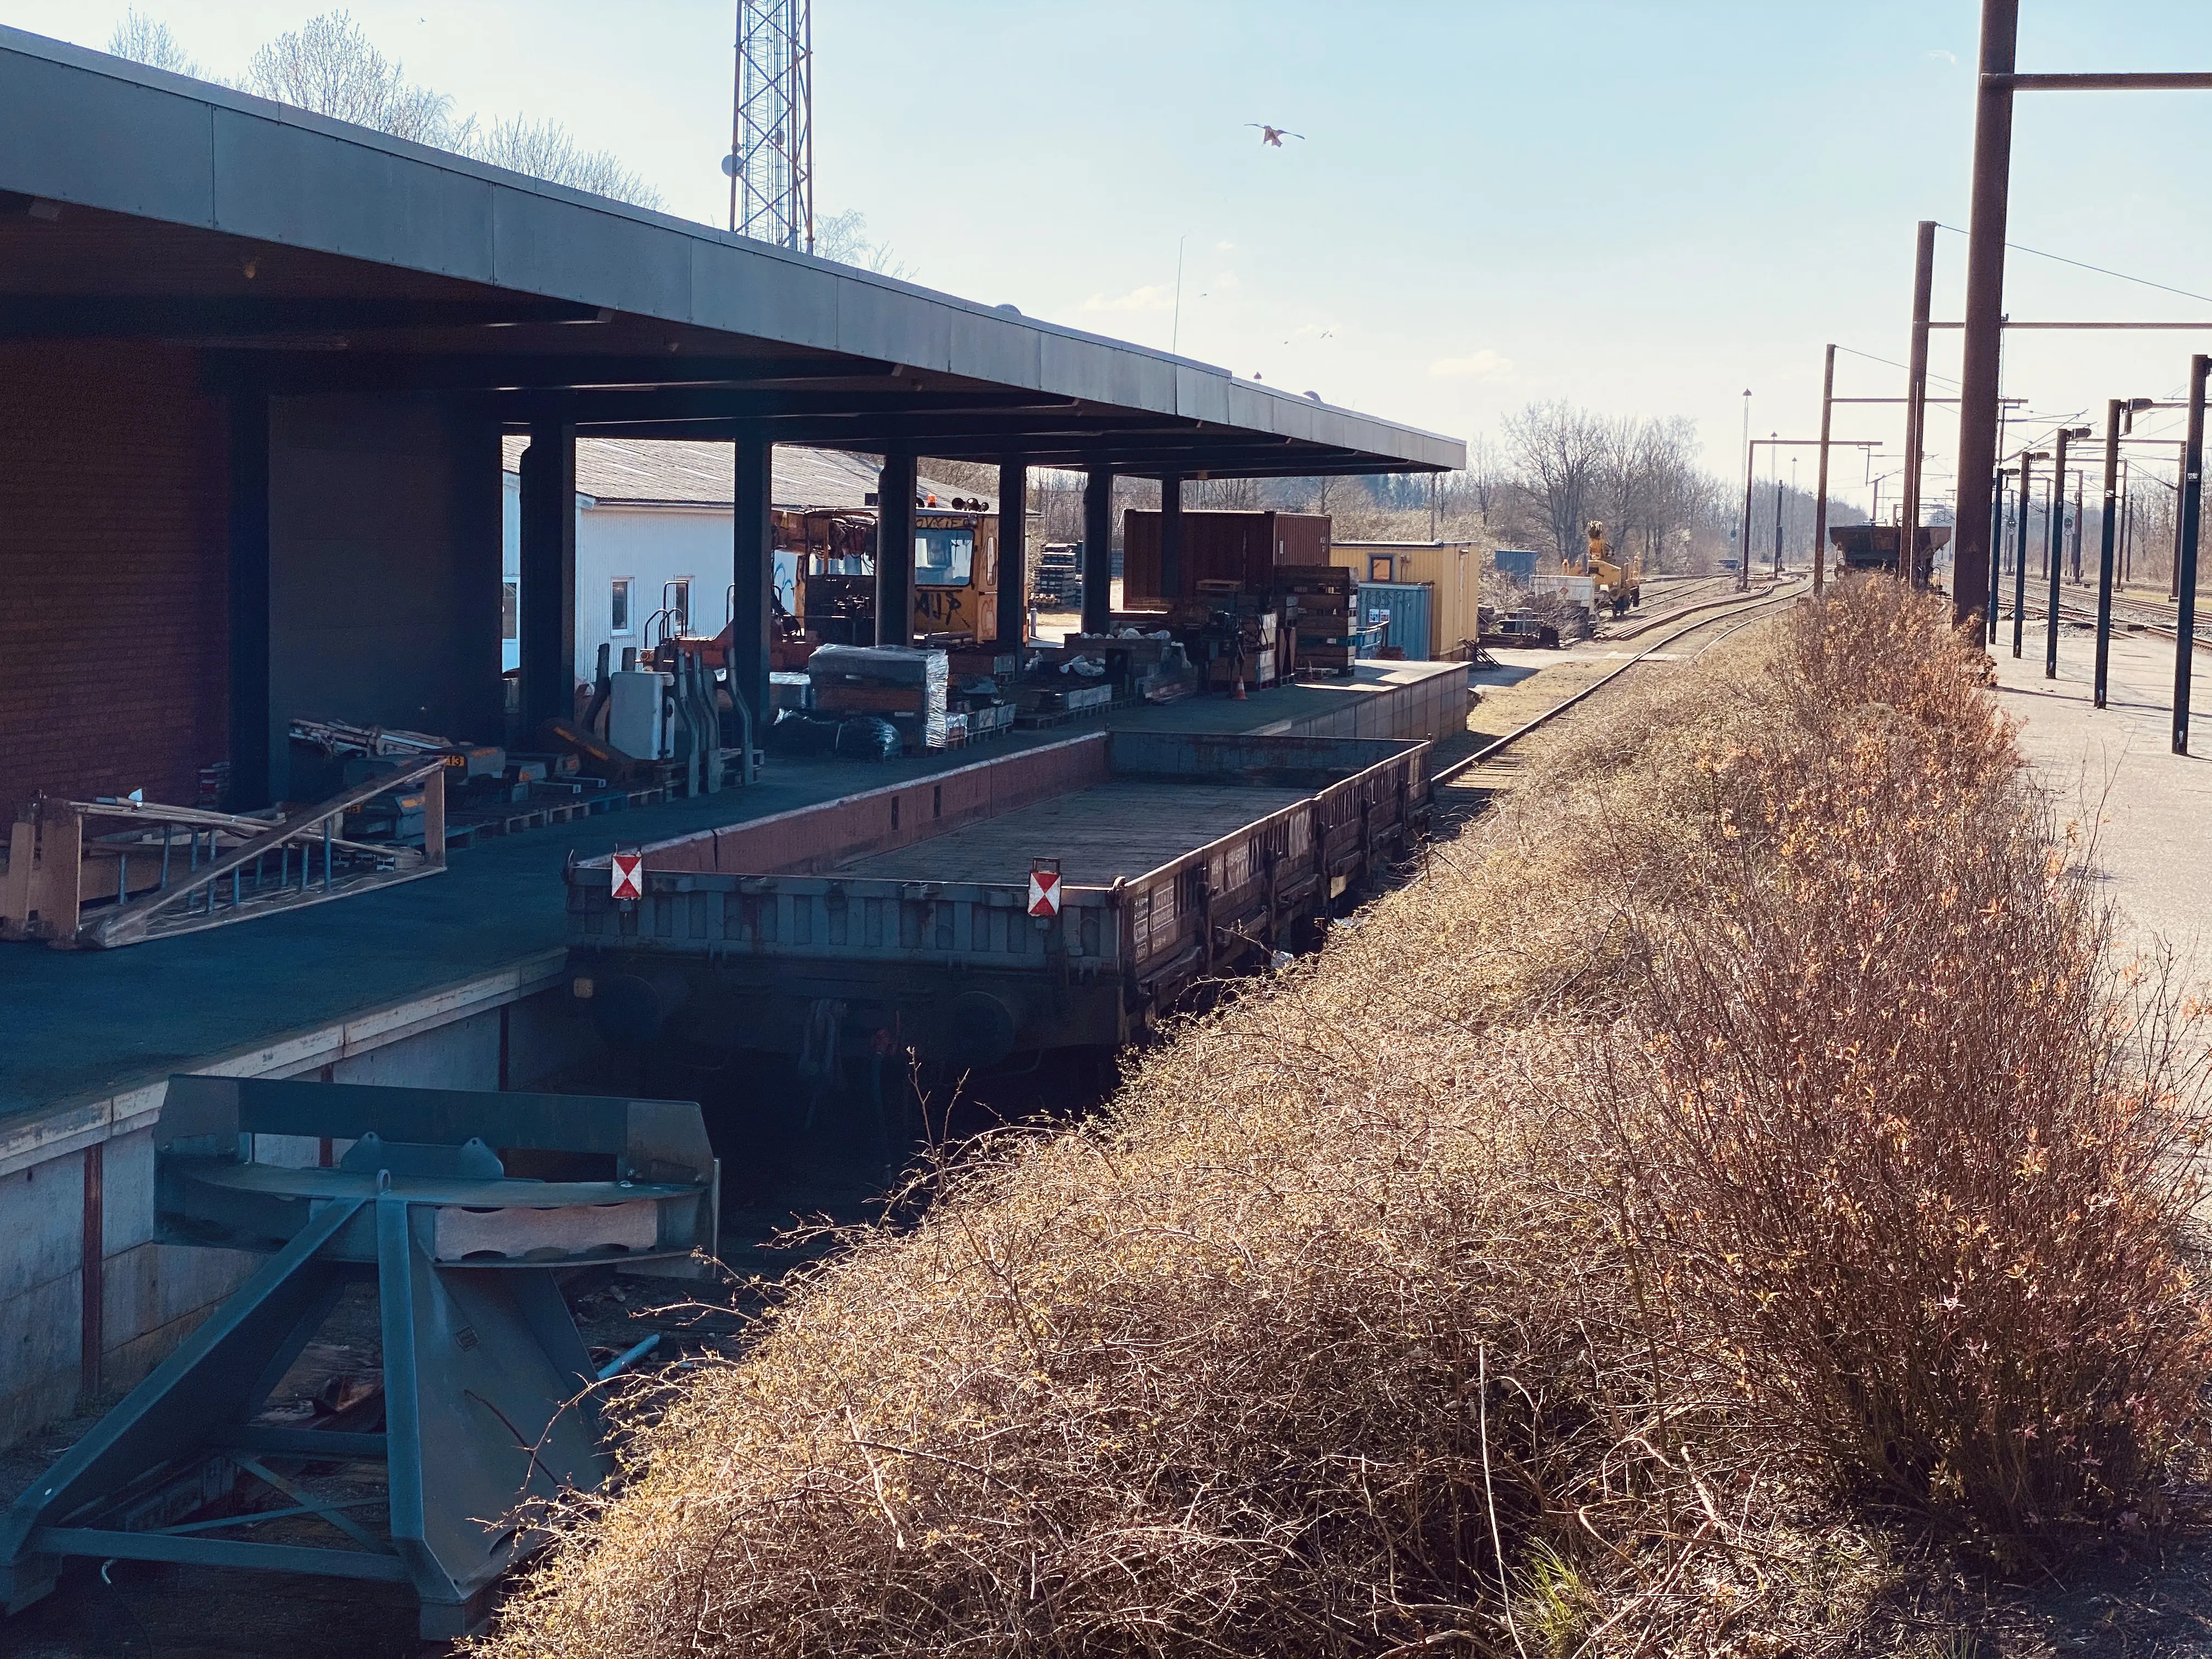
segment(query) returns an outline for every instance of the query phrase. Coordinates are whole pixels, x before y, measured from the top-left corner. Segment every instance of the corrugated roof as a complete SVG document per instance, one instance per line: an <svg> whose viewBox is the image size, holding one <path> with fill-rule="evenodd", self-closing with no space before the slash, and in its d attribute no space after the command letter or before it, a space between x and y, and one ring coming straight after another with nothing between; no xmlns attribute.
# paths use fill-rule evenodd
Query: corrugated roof
<svg viewBox="0 0 2212 1659"><path fill-rule="evenodd" d="M702 441L578 438L576 444L577 489L603 503L731 507L733 503L733 457L731 445ZM861 508L878 485L878 468L866 455L779 444L774 450L773 505L781 507ZM504 470L514 472L529 440L518 434L503 439ZM920 485L945 501L966 490L923 475Z"/></svg>

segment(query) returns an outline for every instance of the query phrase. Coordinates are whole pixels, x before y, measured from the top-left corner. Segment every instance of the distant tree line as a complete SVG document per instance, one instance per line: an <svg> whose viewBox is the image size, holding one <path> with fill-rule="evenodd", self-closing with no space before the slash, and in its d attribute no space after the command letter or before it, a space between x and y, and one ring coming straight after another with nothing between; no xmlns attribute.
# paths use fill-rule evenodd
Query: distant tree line
<svg viewBox="0 0 2212 1659"><path fill-rule="evenodd" d="M1532 404L1504 419L1497 433L1470 439L1466 469L1441 474L1242 482L1231 501L1231 480L1203 488L1223 497L1192 501L1194 506L1265 506L1330 514L1341 538L1424 539L1432 535L1494 547L1530 547L1552 560L1581 553L1589 522L1601 520L1614 547L1637 553L1653 569L1699 572L1736 556L1744 517L1742 478L1714 474L1701 465L1695 422L1682 417L1607 416L1559 399ZM1783 561L1800 568L1809 560L1815 514L1813 494L1781 483ZM1763 478L1754 483L1749 547L1754 562L1764 565L1773 558L1777 484ZM1863 522L1866 512L1831 495L1830 524Z"/></svg>

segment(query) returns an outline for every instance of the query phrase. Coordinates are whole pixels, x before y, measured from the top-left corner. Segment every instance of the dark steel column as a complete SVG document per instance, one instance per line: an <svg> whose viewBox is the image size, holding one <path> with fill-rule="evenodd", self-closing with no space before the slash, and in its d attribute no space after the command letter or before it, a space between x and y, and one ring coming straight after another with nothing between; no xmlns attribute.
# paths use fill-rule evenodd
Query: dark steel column
<svg viewBox="0 0 2212 1659"><path fill-rule="evenodd" d="M2023 655L2026 562L2029 535L2029 507L2032 498L2032 467L2035 454L2023 452L2019 476L2017 542L2014 555L2012 654L2017 659Z"/></svg>
<svg viewBox="0 0 2212 1659"><path fill-rule="evenodd" d="M2075 477L2075 496L2072 526L2071 549L2069 580L2078 586L2081 581L2081 559L2085 526L2084 513L2084 498L2086 488L2086 471L2077 471Z"/></svg>
<svg viewBox="0 0 2212 1659"><path fill-rule="evenodd" d="M228 510L228 706L231 811L252 810L270 804L271 744L269 399L264 392L241 392L230 398Z"/></svg>
<svg viewBox="0 0 2212 1659"><path fill-rule="evenodd" d="M2047 530L2046 557L2047 595L2045 679L2056 679L2059 630L2059 605L2063 567L2064 484L2068 444L2075 430L2061 428L2055 444L2051 507Z"/></svg>
<svg viewBox="0 0 2212 1659"><path fill-rule="evenodd" d="M2015 67L2019 0L1984 0L1980 40L1963 356L1957 500L1978 501L1996 467L2005 242L2012 126L2012 90L2008 78ZM1978 514L1960 514L1954 566L1954 618L1962 623L1972 613L1971 596L1978 595L1989 580L1993 548L1983 540Z"/></svg>
<svg viewBox="0 0 2212 1659"><path fill-rule="evenodd" d="M1083 566L1082 630L1087 635L1106 635L1111 629L1111 505L1113 473L1105 468L1092 468L1088 472L1084 500L1085 529Z"/></svg>
<svg viewBox="0 0 2212 1659"><path fill-rule="evenodd" d="M1813 562L1813 592L1817 599L1824 591L1831 429L1836 346L1832 343L1826 346L1820 431L1816 489Z"/></svg>
<svg viewBox="0 0 2212 1659"><path fill-rule="evenodd" d="M2122 477L2120 573L2118 580L2122 586L2132 581L2132 561L2133 521L2131 488L2131 465L2124 459Z"/></svg>
<svg viewBox="0 0 2212 1659"><path fill-rule="evenodd" d="M1936 222L1923 221L1917 223L1914 283L1905 407L1905 451L1902 484L1899 579L1917 584L1917 533L1922 514L1922 474L1924 459L1928 343Z"/></svg>
<svg viewBox="0 0 2212 1659"><path fill-rule="evenodd" d="M522 725L526 735L545 720L574 718L575 627L575 434L573 423L550 419L534 422L519 468L520 582L519 653Z"/></svg>
<svg viewBox="0 0 2212 1659"><path fill-rule="evenodd" d="M911 642L915 599L915 498L916 485L916 462L914 454L884 454L879 472L876 577L876 643L905 647Z"/></svg>
<svg viewBox="0 0 2212 1659"><path fill-rule="evenodd" d="M2094 703L2098 709L2106 707L2110 633L2115 563L2118 466L2118 446L2122 406L2121 399L2108 400L2094 681Z"/></svg>
<svg viewBox="0 0 2212 1659"><path fill-rule="evenodd" d="M1775 495L1775 523L1772 557L1773 574L1778 579L1782 568L1784 510L1784 499L1778 469L1778 433L1772 435L1777 446L1773 458L1775 467L1774 491Z"/></svg>
<svg viewBox="0 0 2212 1659"><path fill-rule="evenodd" d="M1751 561L1750 541L1755 482L1755 453L1759 441L1750 441L1747 446L1746 472L1747 482L1739 553L1736 589L1740 592L1747 590L1749 565Z"/></svg>
<svg viewBox="0 0 2212 1659"><path fill-rule="evenodd" d="M734 445L732 585L727 668L732 692L743 697L750 713L754 741L757 743L769 720L769 651L773 628L774 547L771 511L773 442L759 431L741 430Z"/></svg>
<svg viewBox="0 0 2212 1659"><path fill-rule="evenodd" d="M1988 578L1984 634L1988 646L1994 647L1997 639L2000 591L1998 562L1993 556L1987 562ZM2001 545L2004 482L2010 470L1996 472L1992 480L1990 544L1992 551ZM1958 585L1954 565L1954 587ZM1954 615L1957 598L1954 593Z"/></svg>
<svg viewBox="0 0 2212 1659"><path fill-rule="evenodd" d="M1160 572L1159 589L1162 598L1182 598L1183 538L1182 477L1171 473L1162 477L1159 542Z"/></svg>
<svg viewBox="0 0 2212 1659"><path fill-rule="evenodd" d="M2212 368L2212 357L2200 353L2191 360L2189 404L2179 516L2180 522L2178 581L2178 607L2172 752L2188 753L2188 732L2195 640L2194 631L2208 368Z"/></svg>
<svg viewBox="0 0 2212 1659"><path fill-rule="evenodd" d="M2180 494L2180 483L2179 477L2176 483L2175 520L2173 530L2173 543L2169 561L2169 599L2178 599L2179 592L2183 525Z"/></svg>
<svg viewBox="0 0 2212 1659"><path fill-rule="evenodd" d="M1000 652L1018 651L1026 638L1028 572L1026 533L1028 467L1024 461L1009 459L1000 465L999 491L999 558L995 640Z"/></svg>

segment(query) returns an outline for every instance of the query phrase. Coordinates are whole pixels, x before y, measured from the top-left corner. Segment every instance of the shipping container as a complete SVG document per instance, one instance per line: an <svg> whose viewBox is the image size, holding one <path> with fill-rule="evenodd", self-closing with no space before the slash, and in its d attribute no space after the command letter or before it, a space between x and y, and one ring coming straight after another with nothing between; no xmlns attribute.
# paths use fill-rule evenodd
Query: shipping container
<svg viewBox="0 0 2212 1659"><path fill-rule="evenodd" d="M1425 585L1432 591L1425 633L1417 638L1393 627L1388 643L1404 649L1408 659L1449 661L1464 660L1473 653L1480 636L1480 567L1483 557L1470 543L1461 541L1416 542L1342 541L1332 544L1328 562L1352 570L1358 582L1373 585Z"/></svg>
<svg viewBox="0 0 2212 1659"><path fill-rule="evenodd" d="M1429 643L1432 639L1433 587L1428 583L1361 582L1357 587L1358 619L1365 626L1384 625L1382 646L1398 647L1408 659L1433 659Z"/></svg>
<svg viewBox="0 0 2212 1659"><path fill-rule="evenodd" d="M1198 580L1233 580L1252 592L1265 592L1273 587L1276 566L1328 564L1333 521L1327 516L1276 512L1183 511L1183 552L1177 591L1165 593L1161 586L1160 514L1158 510L1127 509L1123 524L1125 603L1194 596Z"/></svg>
<svg viewBox="0 0 2212 1659"><path fill-rule="evenodd" d="M1495 568L1502 579L1522 588L1532 586L1540 556L1533 550L1494 550L1492 556Z"/></svg>

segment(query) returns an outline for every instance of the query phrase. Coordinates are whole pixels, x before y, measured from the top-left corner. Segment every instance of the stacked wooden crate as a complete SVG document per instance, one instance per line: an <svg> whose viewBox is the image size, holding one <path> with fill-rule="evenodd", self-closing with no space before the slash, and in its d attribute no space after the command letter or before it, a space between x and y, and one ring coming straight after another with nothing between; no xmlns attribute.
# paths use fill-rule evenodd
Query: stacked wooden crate
<svg viewBox="0 0 2212 1659"><path fill-rule="evenodd" d="M1296 610L1289 625L1295 640L1296 662L1300 668L1342 677L1351 675L1356 650L1356 633L1354 571L1334 565L1282 565L1275 572L1277 589Z"/></svg>

